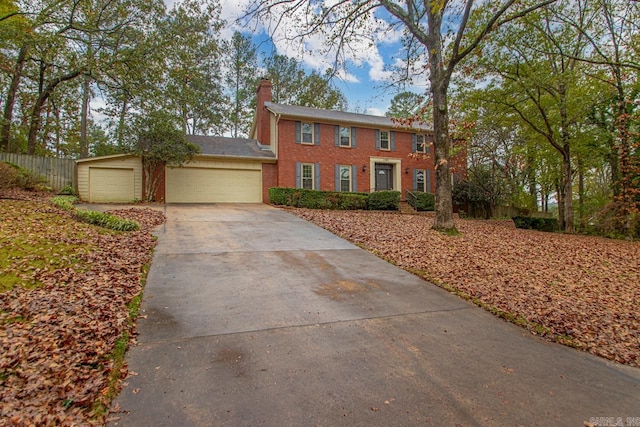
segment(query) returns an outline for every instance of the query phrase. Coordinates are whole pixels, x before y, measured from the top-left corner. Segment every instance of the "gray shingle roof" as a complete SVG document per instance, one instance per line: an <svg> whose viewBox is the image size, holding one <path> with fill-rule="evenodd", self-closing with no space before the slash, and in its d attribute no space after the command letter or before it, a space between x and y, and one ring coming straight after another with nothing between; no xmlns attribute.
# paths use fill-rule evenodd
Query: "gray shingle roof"
<svg viewBox="0 0 640 427"><path fill-rule="evenodd" d="M276 114L285 116L295 118L334 123L338 124L341 123L371 127L391 128L398 127L389 117L368 115L364 114L321 109L299 106L293 106L269 102L265 102L265 107L270 111ZM421 130L432 130L431 126L415 124L412 129Z"/></svg>
<svg viewBox="0 0 640 427"><path fill-rule="evenodd" d="M187 139L191 142L199 146L201 150L201 155L222 157L245 158L271 159L275 159L275 154L268 149L263 149L256 139L235 138L212 136L187 135Z"/></svg>

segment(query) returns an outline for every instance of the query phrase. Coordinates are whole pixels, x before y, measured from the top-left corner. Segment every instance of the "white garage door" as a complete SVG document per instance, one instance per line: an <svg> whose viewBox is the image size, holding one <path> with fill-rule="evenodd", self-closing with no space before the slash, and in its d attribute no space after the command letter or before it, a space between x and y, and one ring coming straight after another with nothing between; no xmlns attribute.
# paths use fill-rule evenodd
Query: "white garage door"
<svg viewBox="0 0 640 427"><path fill-rule="evenodd" d="M215 169L185 167L181 168L166 168L166 203L262 203L261 170L227 169Z"/></svg>
<svg viewBox="0 0 640 427"><path fill-rule="evenodd" d="M135 199L134 186L134 169L106 168L99 168L91 167L89 170L89 201L93 203L110 202L130 202Z"/></svg>

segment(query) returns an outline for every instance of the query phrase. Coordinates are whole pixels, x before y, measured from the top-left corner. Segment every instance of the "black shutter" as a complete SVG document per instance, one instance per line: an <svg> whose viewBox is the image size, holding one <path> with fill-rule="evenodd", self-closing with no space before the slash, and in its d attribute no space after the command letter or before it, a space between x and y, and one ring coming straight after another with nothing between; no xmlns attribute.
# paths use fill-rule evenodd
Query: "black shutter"
<svg viewBox="0 0 640 427"><path fill-rule="evenodd" d="M314 166L314 189L316 190L320 190L320 163L315 163Z"/></svg>
<svg viewBox="0 0 640 427"><path fill-rule="evenodd" d="M358 191L357 182L357 178L358 166L356 165L352 165L351 171L352 185L352 192L356 192Z"/></svg>
<svg viewBox="0 0 640 427"><path fill-rule="evenodd" d="M314 145L319 145L320 143L320 124L318 123L314 123Z"/></svg>

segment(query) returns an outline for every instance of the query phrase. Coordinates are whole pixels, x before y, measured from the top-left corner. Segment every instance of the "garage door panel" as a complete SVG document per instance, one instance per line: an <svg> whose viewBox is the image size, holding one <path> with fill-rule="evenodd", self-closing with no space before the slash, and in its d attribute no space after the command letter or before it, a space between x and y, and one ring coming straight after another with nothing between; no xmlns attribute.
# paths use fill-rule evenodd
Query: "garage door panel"
<svg viewBox="0 0 640 427"><path fill-rule="evenodd" d="M89 201L94 203L109 202L129 202L135 199L134 176L134 170L122 168L92 168L89 169Z"/></svg>
<svg viewBox="0 0 640 427"><path fill-rule="evenodd" d="M166 168L166 199L168 203L262 203L261 170L237 169L224 169L218 168L214 169L182 167L184 168Z"/></svg>

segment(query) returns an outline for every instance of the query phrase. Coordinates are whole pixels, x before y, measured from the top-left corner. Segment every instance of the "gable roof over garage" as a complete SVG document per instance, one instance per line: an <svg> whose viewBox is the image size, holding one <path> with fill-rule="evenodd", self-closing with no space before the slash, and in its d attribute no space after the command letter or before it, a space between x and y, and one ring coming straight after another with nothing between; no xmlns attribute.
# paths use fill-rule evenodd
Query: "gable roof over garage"
<svg viewBox="0 0 640 427"><path fill-rule="evenodd" d="M235 159L258 160L265 162L275 162L276 158L275 154L266 146L261 145L256 139L236 138L213 136L187 135L187 140L200 147L201 151L200 155L214 157Z"/></svg>

